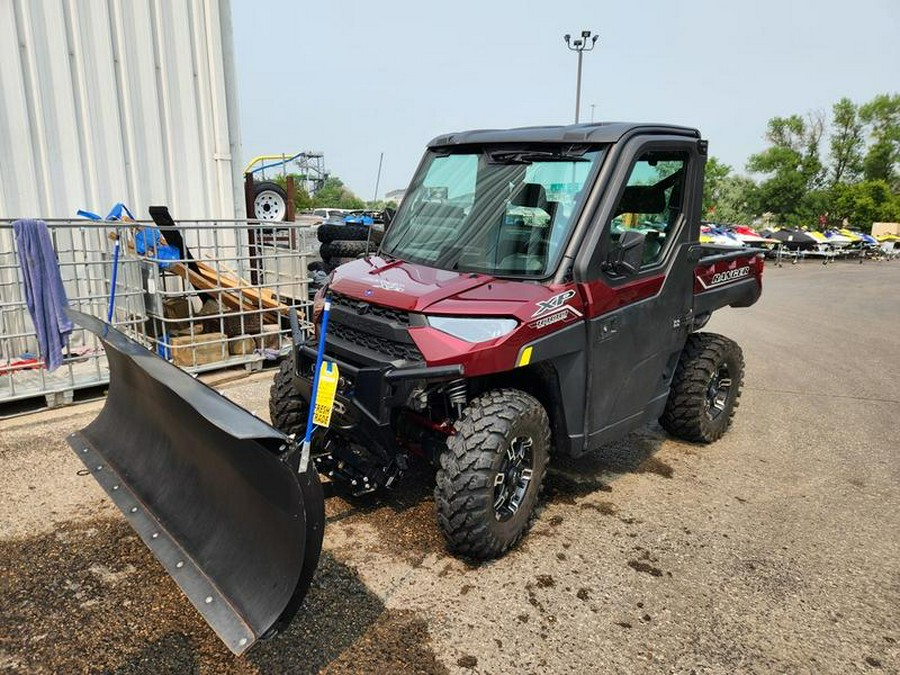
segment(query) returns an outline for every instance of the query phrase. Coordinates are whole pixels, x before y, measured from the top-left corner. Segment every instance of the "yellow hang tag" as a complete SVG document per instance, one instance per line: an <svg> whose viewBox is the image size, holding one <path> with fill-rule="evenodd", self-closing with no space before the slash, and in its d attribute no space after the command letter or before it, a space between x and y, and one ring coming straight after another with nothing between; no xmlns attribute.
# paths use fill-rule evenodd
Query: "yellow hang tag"
<svg viewBox="0 0 900 675"><path fill-rule="evenodd" d="M318 426L328 427L330 423L339 376L339 370L336 363L323 361L319 375L318 388L315 401L313 423Z"/></svg>

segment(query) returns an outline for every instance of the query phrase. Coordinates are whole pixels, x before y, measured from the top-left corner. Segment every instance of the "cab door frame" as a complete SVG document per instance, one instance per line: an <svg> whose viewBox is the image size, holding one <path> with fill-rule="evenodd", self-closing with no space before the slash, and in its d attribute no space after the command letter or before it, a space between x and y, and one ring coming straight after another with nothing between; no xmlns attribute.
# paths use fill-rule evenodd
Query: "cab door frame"
<svg viewBox="0 0 900 675"><path fill-rule="evenodd" d="M603 196L591 217L580 254L576 257L573 272L586 309L588 365L586 388L585 450L592 450L660 416L664 408L675 367L692 324L693 272L696 254L705 159L705 142L687 136L640 135L627 140L617 153L616 166L603 188ZM681 210L661 259L631 275L614 276L602 270L602 262L610 254L611 242L608 233L614 213L636 163L643 154L653 150L685 152L688 158Z"/></svg>

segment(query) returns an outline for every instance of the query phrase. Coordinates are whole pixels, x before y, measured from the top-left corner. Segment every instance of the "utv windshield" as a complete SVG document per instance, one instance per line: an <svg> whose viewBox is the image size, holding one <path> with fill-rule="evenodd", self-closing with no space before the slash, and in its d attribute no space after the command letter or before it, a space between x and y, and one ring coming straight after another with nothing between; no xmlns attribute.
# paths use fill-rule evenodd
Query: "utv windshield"
<svg viewBox="0 0 900 675"><path fill-rule="evenodd" d="M596 146L544 146L501 146L445 152L429 151L385 237L381 251L390 256L439 268L507 276L545 277L554 272L574 224L574 215L579 211L595 168L601 161L604 150Z"/></svg>

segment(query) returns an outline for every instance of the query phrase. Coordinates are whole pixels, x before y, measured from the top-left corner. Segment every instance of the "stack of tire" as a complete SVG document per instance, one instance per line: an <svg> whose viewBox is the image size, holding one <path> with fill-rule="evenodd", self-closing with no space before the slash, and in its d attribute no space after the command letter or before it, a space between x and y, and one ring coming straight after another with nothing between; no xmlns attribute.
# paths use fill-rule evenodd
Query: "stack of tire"
<svg viewBox="0 0 900 675"><path fill-rule="evenodd" d="M377 249L384 235L384 228L379 225L366 225L360 224L325 222L318 227L317 238L321 242L320 255L323 261L325 271L329 272L338 266L362 256Z"/></svg>

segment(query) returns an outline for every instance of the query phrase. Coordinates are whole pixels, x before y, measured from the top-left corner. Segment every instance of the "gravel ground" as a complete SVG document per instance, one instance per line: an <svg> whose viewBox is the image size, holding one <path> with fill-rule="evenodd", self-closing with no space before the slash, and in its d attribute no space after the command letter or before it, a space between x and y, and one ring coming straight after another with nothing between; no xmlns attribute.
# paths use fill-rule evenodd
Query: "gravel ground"
<svg viewBox="0 0 900 675"><path fill-rule="evenodd" d="M799 673L900 672L900 463L897 434L900 417L900 264L804 264L766 271L766 290L755 308L718 312L707 329L727 334L743 345L747 366L744 395L732 430L715 445L704 447L674 441L653 425L582 460L558 462L549 477L541 518L523 545L501 560L475 566L448 555L433 520L432 472L418 468L392 493L329 502L325 552L308 600L287 632L237 659L225 649L125 523L64 443L64 436L91 420L101 404L95 403L0 422L0 618L0 672L217 673L221 672L438 673L572 672ZM256 375L224 387L231 399L264 414L269 375Z"/></svg>

